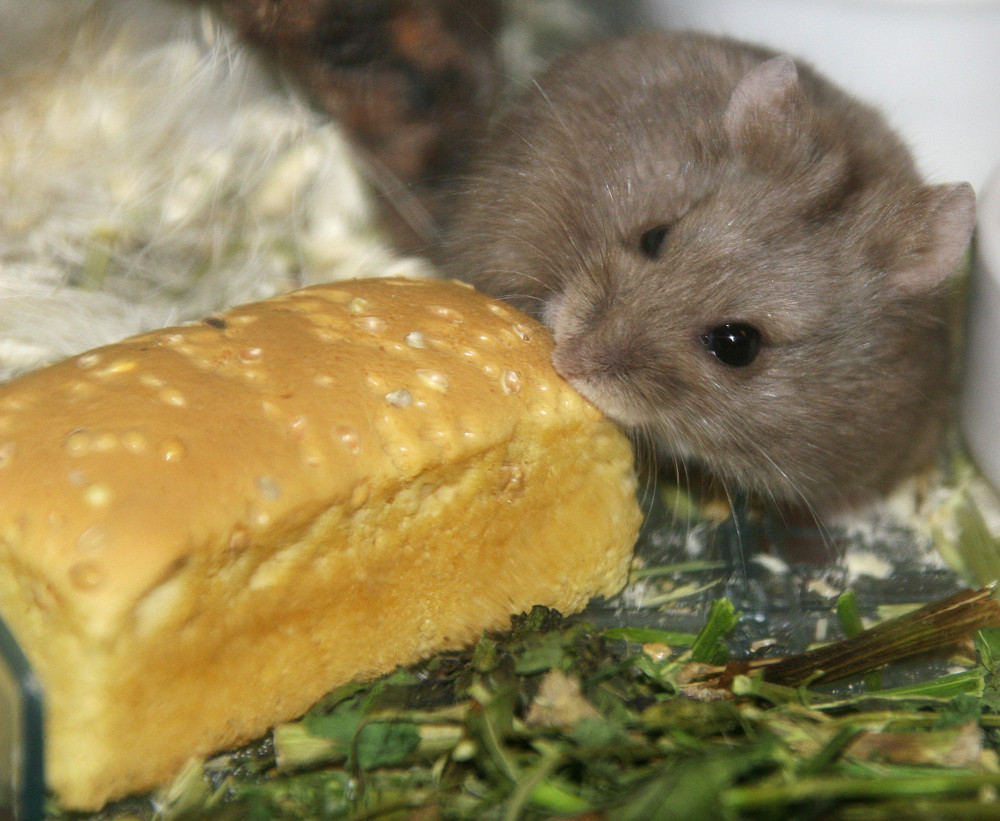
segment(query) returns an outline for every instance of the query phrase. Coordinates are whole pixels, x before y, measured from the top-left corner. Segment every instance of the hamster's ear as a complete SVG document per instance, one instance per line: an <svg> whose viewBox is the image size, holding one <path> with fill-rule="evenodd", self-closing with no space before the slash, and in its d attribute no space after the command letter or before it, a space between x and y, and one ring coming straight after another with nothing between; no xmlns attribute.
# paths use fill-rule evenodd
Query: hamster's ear
<svg viewBox="0 0 1000 821"><path fill-rule="evenodd" d="M739 81L732 93L723 116L723 127L726 134L733 143L738 145L749 139L774 137L793 128L804 102L795 65L790 57L780 56L769 59L749 70Z"/></svg>
<svg viewBox="0 0 1000 821"><path fill-rule="evenodd" d="M916 221L911 236L911 244L901 266L895 273L896 284L905 291L918 292L937 287L946 281L956 270L968 248L975 223L975 194L969 182L931 186L923 189L913 212Z"/></svg>

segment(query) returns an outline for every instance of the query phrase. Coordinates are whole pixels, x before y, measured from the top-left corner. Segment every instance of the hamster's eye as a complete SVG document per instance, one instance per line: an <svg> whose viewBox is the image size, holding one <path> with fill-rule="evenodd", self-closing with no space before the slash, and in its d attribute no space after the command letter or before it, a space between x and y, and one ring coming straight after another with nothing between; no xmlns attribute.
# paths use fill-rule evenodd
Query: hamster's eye
<svg viewBox="0 0 1000 821"><path fill-rule="evenodd" d="M707 350L725 364L732 367L744 367L750 365L756 357L761 347L761 333L751 325L743 323L726 323L713 328L703 335L701 339Z"/></svg>
<svg viewBox="0 0 1000 821"><path fill-rule="evenodd" d="M647 258L655 260L659 257L664 241L669 233L671 228L670 224L661 224L648 229L641 234L639 242L639 246L641 251Z"/></svg>

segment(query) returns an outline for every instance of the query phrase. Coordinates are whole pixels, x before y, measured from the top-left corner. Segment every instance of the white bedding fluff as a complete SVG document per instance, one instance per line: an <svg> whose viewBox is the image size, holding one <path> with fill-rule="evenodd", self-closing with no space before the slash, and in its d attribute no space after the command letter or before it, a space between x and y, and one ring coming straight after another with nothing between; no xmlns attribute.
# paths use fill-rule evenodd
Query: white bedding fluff
<svg viewBox="0 0 1000 821"><path fill-rule="evenodd" d="M198 5L165 0L0 0L0 381L58 359L148 329L199 318L228 305L255 300L313 283L358 276L434 274L426 261L396 256L379 232L372 198L339 126L309 108L298 93L265 70L255 54L238 44L228 30ZM508 17L499 45L514 87L568 45L624 24L624 10L585 0L505 0Z"/></svg>
<svg viewBox="0 0 1000 821"><path fill-rule="evenodd" d="M282 87L204 11L157 0L0 0L0 380L56 359L145 330L200 317L227 305L263 298L298 286L345 277L429 272L420 261L395 258L376 232L367 191L338 127L309 109L291 88Z"/></svg>

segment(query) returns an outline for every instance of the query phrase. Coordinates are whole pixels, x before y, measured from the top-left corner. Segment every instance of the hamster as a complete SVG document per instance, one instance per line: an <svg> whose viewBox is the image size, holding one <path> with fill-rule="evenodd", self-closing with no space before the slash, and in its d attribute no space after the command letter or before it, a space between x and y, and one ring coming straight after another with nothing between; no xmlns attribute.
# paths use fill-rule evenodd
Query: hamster
<svg viewBox="0 0 1000 821"><path fill-rule="evenodd" d="M974 224L975 196L969 184L928 185L922 181L906 148L875 110L855 100L800 62L764 49L704 34L641 33L587 48L554 65L526 94L497 115L455 200L437 257L445 270L541 319L555 334L554 366L576 389L642 441L652 441L666 463L694 462L727 484L781 503L804 504L816 510L840 509L875 497L932 460L940 439L951 390L953 275L966 250Z"/></svg>

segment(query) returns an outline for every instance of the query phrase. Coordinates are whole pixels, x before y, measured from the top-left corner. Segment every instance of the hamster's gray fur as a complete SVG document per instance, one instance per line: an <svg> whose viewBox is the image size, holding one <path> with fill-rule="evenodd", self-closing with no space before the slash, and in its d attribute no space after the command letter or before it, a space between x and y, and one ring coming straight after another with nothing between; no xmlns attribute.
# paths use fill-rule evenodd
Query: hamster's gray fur
<svg viewBox="0 0 1000 821"><path fill-rule="evenodd" d="M726 481L779 500L835 508L878 494L929 461L939 440L950 390L952 276L967 247L974 221L974 194L969 184L927 186L918 175L908 151L875 110L852 99L804 65L760 48L693 33L645 33L587 48L551 68L528 93L497 116L452 210L440 256L447 270L541 318L555 334L554 366L586 397L641 438L650 437L669 458L695 460Z"/></svg>

